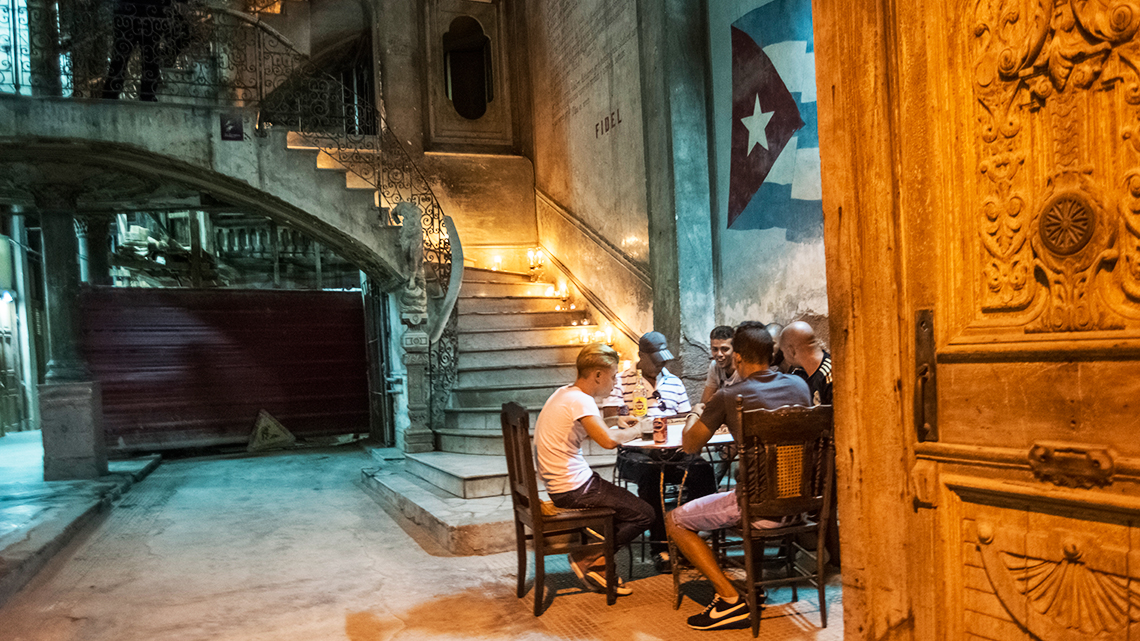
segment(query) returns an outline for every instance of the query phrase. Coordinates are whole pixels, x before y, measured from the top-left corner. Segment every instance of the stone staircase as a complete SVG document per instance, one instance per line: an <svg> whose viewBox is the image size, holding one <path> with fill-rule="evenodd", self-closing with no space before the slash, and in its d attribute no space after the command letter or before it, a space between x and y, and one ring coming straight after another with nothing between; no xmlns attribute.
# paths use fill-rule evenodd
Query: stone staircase
<svg viewBox="0 0 1140 641"><path fill-rule="evenodd" d="M503 451L499 414L503 403L514 401L530 409L532 427L541 407L554 390L573 381L575 377L575 362L583 334L598 331L584 309L569 310L569 303L554 295L552 283L531 282L528 275L467 268L458 304L458 378L442 430L438 430L438 451L502 457Z"/></svg>
<svg viewBox="0 0 1140 641"><path fill-rule="evenodd" d="M473 536L479 540L478 549L488 549L487 528L502 530L503 539L510 543L509 500L504 513L488 507L486 516L469 523L470 512L486 502L497 506L507 492L507 473L499 415L503 403L515 400L529 409L532 427L543 404L554 390L575 380L575 359L585 336L592 337L598 330L585 309L569 309L571 303L555 294L553 283L532 282L527 274L466 268L458 306L458 380L446 412L445 427L436 430L437 452L403 455L399 475L392 474L390 463L380 469L389 469L364 479L369 491L421 525L444 545L457 553L467 549ZM585 453L591 466L607 477L612 473L615 455L590 442ZM457 498L470 503L469 510L453 503ZM427 505L451 506L433 512ZM415 494L424 500L409 500Z"/></svg>

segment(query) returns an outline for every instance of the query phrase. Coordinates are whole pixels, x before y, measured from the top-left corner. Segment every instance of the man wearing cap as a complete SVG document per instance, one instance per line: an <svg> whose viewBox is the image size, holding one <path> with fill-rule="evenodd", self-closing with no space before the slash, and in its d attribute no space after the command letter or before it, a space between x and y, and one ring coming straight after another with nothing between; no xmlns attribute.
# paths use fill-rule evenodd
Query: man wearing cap
<svg viewBox="0 0 1140 641"><path fill-rule="evenodd" d="M669 565L661 495L662 474L666 483L679 484L684 480L683 497L690 499L708 495L716 491L715 475L710 464L699 456L676 451L665 452L657 451L645 452L622 449L619 453L618 466L622 475L638 484L638 496L653 507L656 517L650 529L651 547L658 570L664 572L669 570ZM610 396L601 402L600 406L607 423L614 426L619 415L628 414L635 395L639 369L647 392L647 418L672 417L688 413L692 409L684 386L679 378L668 371L664 365L675 358L668 348L664 335L655 331L644 334L639 341L638 361L629 369L622 373ZM662 455L670 457L666 465L650 457Z"/></svg>

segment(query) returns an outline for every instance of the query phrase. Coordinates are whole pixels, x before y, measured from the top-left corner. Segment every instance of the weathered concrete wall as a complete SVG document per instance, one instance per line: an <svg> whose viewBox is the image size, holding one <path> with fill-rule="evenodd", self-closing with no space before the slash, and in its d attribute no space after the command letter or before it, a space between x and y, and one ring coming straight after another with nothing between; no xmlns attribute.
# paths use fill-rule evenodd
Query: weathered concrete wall
<svg viewBox="0 0 1140 641"><path fill-rule="evenodd" d="M425 73L427 47L440 47L439 41L426 42L423 24L425 3L402 0L376 0L376 35L384 113L389 124L428 179L446 214L452 217L464 246L491 245L533 245L538 242L534 200L534 174L529 160L513 154L451 153L436 153L428 131L425 113L432 95L427 89L431 74Z"/></svg>
<svg viewBox="0 0 1140 641"><path fill-rule="evenodd" d="M421 168L432 183L432 187L446 213L452 216L464 247L476 247L482 245L508 244L534 246L538 241L535 216L534 181L532 163L524 157L434 153L428 153L423 156Z"/></svg>
<svg viewBox="0 0 1140 641"><path fill-rule="evenodd" d="M717 321L730 325L746 320L787 322L801 317L826 330L827 303L815 107L814 50L811 38L810 2L793 0L708 0L708 17L713 123L712 159L714 180L713 211L718 289ZM761 189L731 229L728 222L733 126L733 79L731 26L741 20L764 42L757 42L771 61L798 106L805 123L784 148ZM789 24L761 29L749 24L748 20L770 20L769 15L751 13L760 8L779 11L780 19ZM780 202L790 192L792 203Z"/></svg>
<svg viewBox="0 0 1140 641"><path fill-rule="evenodd" d="M573 274L638 333L652 329L652 289L649 285L649 232L645 180L643 121L636 4L617 0L584 0L577 2L546 2L529 5L527 18L534 127L535 184L540 193L538 208L540 242Z"/></svg>

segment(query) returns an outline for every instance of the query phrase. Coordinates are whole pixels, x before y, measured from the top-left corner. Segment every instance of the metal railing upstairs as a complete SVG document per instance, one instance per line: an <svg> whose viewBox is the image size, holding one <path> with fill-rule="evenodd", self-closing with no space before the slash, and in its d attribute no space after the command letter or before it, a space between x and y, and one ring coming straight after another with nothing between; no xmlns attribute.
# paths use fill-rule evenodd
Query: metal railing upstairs
<svg viewBox="0 0 1140 641"><path fill-rule="evenodd" d="M291 144L316 148L377 191L374 214L380 226L400 225L393 212L402 200L418 205L423 215L425 275L445 293L451 273L451 249L442 208L423 174L375 105L370 77L348 74L338 77L319 68L284 36L251 14L236 9L248 6L239 0L232 7L180 0L0 0L0 93L82 99L132 99L173 104L228 106L256 111L258 133L264 134L270 126L288 129Z"/></svg>

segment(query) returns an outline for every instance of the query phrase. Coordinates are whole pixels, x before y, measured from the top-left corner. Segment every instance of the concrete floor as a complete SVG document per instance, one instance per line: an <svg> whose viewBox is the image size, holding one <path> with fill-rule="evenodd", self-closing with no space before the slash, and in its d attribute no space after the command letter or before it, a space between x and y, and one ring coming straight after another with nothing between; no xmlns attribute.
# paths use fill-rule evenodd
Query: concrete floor
<svg viewBox="0 0 1140 641"><path fill-rule="evenodd" d="M687 597L678 612L671 608L671 578L649 575L649 564L637 564L632 583L635 593L606 608L604 595L581 591L562 557L548 557L549 583L558 590L542 618L531 616L533 590L523 599L515 598L514 552L480 557L450 557L381 510L360 487L361 469L373 466L372 459L357 447L346 447L245 457L168 461L126 493L109 513L57 555L27 587L0 609L0 636L9 641L314 640L386 641L390 639L597 639L632 640L709 638L686 627L685 618L703 607ZM814 590L802 590L800 602L789 604L789 589L774 593L761 625L761 639L838 639L842 637L841 597L837 576L828 591L830 628L821 631ZM704 581L689 585L691 594L707 600L709 591ZM746 630L719 632L714 638L751 638ZM627 567L623 552L618 568Z"/></svg>

